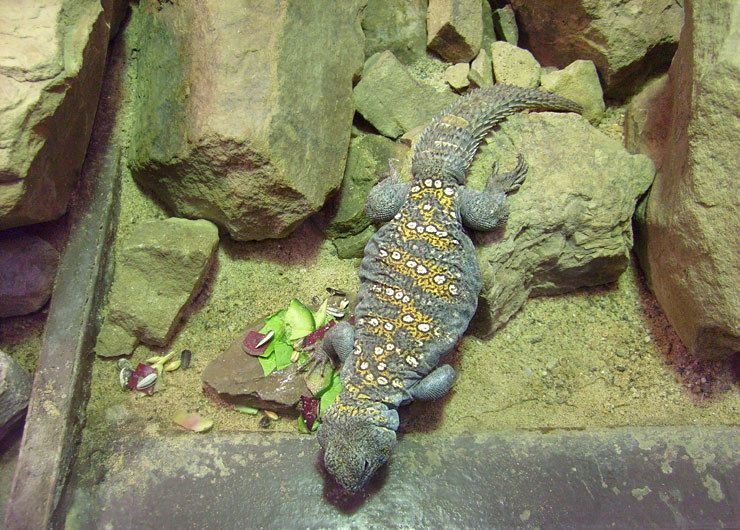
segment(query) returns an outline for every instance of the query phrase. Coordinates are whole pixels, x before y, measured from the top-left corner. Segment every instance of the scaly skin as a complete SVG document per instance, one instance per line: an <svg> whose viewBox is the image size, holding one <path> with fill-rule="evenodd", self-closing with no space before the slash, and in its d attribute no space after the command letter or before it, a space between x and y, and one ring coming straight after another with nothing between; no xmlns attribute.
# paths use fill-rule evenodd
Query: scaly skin
<svg viewBox="0 0 740 530"><path fill-rule="evenodd" d="M435 399L445 394L454 383L455 372L449 365L437 366L442 357L450 351L466 329L476 309L482 282L475 249L464 229L491 230L503 224L507 218L506 194L520 187L527 170L522 160L510 174L493 173L483 193L463 187L466 173L481 140L494 125L512 113L527 108L580 111L580 107L569 100L536 90L497 85L469 93L433 120L420 139L412 159L412 181L400 183L396 175L373 188L367 200L366 211L373 220L388 221L368 242L360 269L361 284L355 315L355 329L345 323L333 327L323 343L323 354L335 354L344 362L341 373L343 392L326 412L318 429L318 439L324 451L324 466L347 491L359 491L376 470L388 460L395 444L398 425L397 408L416 399Z"/></svg>

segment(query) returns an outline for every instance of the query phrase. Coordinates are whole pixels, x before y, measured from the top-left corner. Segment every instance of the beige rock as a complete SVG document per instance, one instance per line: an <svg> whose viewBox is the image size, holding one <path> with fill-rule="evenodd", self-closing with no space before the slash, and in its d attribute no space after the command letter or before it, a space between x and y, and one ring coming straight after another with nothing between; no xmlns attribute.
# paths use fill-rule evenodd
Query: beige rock
<svg viewBox="0 0 740 530"><path fill-rule="evenodd" d="M185 0L174 3L151 0L134 7L131 23L136 34L137 104L131 136L130 168L137 181L154 192L180 217L208 219L225 228L234 239L244 240L283 237L323 205L328 195L340 185L346 159L353 116L352 81L363 62L364 39L360 23L364 0L294 2L246 0Z"/></svg>
<svg viewBox="0 0 740 530"><path fill-rule="evenodd" d="M505 41L497 41L491 45L491 51L493 74L496 83L500 83L529 88L535 88L539 86L540 81L541 69L540 65L531 53L527 50L515 46Z"/></svg>
<svg viewBox="0 0 740 530"><path fill-rule="evenodd" d="M427 12L427 45L429 49L437 53L446 61L454 63L471 61L478 53L481 46L483 36L482 5L480 0L430 0Z"/></svg>
<svg viewBox="0 0 740 530"><path fill-rule="evenodd" d="M618 143L593 127L583 118L573 113L538 112L511 116L501 126L487 146L482 148L473 166L469 180L472 187L482 186L489 173L492 161L499 160L503 172L514 166L517 154L522 154L530 169L519 192L509 197L510 215L504 231L479 235L477 243L484 283L482 302L489 316L489 331L493 331L505 323L524 303L529 296L556 294L576 289L615 281L628 266L632 239L632 217L637 199L646 191L654 175L654 166L645 155L631 155Z"/></svg>
<svg viewBox="0 0 740 530"><path fill-rule="evenodd" d="M211 266L219 239L217 227L209 221L172 218L138 225L126 241L118 258L109 301L108 320L145 343L158 346L165 346L173 335L176 326L186 306L198 293ZM118 330L111 329L109 334L104 334L101 345L105 346L105 339L112 336L118 344L126 342L121 340ZM108 355L121 355L113 351Z"/></svg>
<svg viewBox="0 0 740 530"><path fill-rule="evenodd" d="M467 63L458 63L447 68L445 72L445 79L451 87L457 90L463 89L469 86L468 75L470 71L470 65Z"/></svg>
<svg viewBox="0 0 740 530"><path fill-rule="evenodd" d="M715 359L728 356L740 350L740 212L739 170L737 149L740 144L740 123L737 106L740 96L740 4L733 0L695 0L686 2L686 20L679 47L669 73L672 106L669 130L662 166L649 195L644 230L647 261L642 262L656 297L687 348L697 356Z"/></svg>
<svg viewBox="0 0 740 530"><path fill-rule="evenodd" d="M603 94L597 71L592 61L579 60L572 63L562 70L543 73L540 81L542 90L548 91L570 99L583 107L583 115L593 124L597 124L603 116L605 109Z"/></svg>
<svg viewBox="0 0 740 530"><path fill-rule="evenodd" d="M23 417L29 401L32 385L31 378L12 357L0 351L0 441L7 432Z"/></svg>
<svg viewBox="0 0 740 530"><path fill-rule="evenodd" d="M478 87L489 86L493 84L493 75L491 59L485 49L481 49L475 60L471 63L468 75L469 80Z"/></svg>
<svg viewBox="0 0 740 530"><path fill-rule="evenodd" d="M101 3L76 0L40 1L0 1L0 230L55 219L65 213L71 193L83 163L95 115L114 13L119 11L123 2L119 0L105 0Z"/></svg>

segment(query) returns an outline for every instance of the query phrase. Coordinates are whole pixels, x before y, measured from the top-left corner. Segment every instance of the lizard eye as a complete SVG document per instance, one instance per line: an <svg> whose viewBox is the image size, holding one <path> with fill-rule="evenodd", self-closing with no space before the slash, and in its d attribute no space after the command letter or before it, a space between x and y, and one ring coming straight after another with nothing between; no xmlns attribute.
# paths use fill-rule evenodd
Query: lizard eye
<svg viewBox="0 0 740 530"><path fill-rule="evenodd" d="M364 459L363 463L363 467L362 472L365 473L370 466L370 462L366 459Z"/></svg>

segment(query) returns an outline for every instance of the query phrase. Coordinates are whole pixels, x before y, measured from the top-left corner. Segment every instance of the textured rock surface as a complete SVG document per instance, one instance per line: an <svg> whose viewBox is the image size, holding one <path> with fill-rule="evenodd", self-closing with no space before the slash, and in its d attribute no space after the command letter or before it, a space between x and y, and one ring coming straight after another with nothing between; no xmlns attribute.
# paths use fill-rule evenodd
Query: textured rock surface
<svg viewBox="0 0 740 530"><path fill-rule="evenodd" d="M677 45L683 21L683 10L680 2L673 0L567 0L556 2L534 2L527 0L512 0L521 32L521 43L532 52L542 65L563 68L575 60L586 59L594 62L601 76L606 96L622 98L632 94L645 79L667 69Z"/></svg>
<svg viewBox="0 0 740 530"><path fill-rule="evenodd" d="M642 91L631 100L626 110L624 127L625 131L625 146L629 152L646 154L651 157L659 172L661 168L665 145L670 129L672 95L668 86L668 75L666 74L647 84Z"/></svg>
<svg viewBox="0 0 740 530"><path fill-rule="evenodd" d="M337 252L337 256L341 259L360 258L364 257L364 250L367 243L372 236L376 231L374 226L370 225L361 232L357 234L347 236L333 239L333 243Z"/></svg>
<svg viewBox="0 0 740 530"><path fill-rule="evenodd" d="M110 318L106 318L102 325L96 341L95 352L98 356L105 357L115 357L133 354L139 339L126 329L115 323Z"/></svg>
<svg viewBox="0 0 740 530"><path fill-rule="evenodd" d="M628 154L621 145L589 125L585 119L574 114L533 113L509 117L480 153L469 180L474 187L482 186L493 160L499 160L504 172L514 165L518 152L529 164L528 176L520 190L510 198L510 217L503 233L480 234L477 238L484 283L482 302L488 320L483 332L499 328L518 310L530 295L556 294L582 287L615 281L628 265L632 238L631 220L637 198L650 186L655 168L646 156Z"/></svg>
<svg viewBox="0 0 740 530"><path fill-rule="evenodd" d="M226 228L233 238L241 240L283 237L323 205L328 194L339 186L347 154L353 112L352 77L362 64L364 40L359 17L365 0L303 2L215 0L152 3L161 8L152 14L144 1L134 12L132 23L137 27L137 105L130 157L132 173L141 184L153 190L178 216L208 219Z"/></svg>
<svg viewBox="0 0 740 530"><path fill-rule="evenodd" d="M686 3L686 21L679 48L669 73L673 102L669 134L662 168L650 193L647 205L646 239L648 280L659 302L687 348L699 357L719 358L740 350L740 225L737 147L740 143L740 123L737 106L740 96L740 2L727 0L716 1L696 0Z"/></svg>
<svg viewBox="0 0 740 530"><path fill-rule="evenodd" d="M169 340L187 303L196 296L210 268L219 239L217 227L209 221L171 218L139 225L127 240L116 263L116 269L110 293L108 319L138 338L142 342L163 347Z"/></svg>
<svg viewBox="0 0 740 530"><path fill-rule="evenodd" d="M516 22L514 10L509 4L493 11L494 28L499 39L508 42L513 45L518 45L519 35L518 27Z"/></svg>
<svg viewBox="0 0 740 530"><path fill-rule="evenodd" d="M64 213L84 159L97 107L111 25L123 2L116 0L93 2L82 0L52 0L44 2L0 2L0 137L0 230L55 219Z"/></svg>
<svg viewBox="0 0 740 530"><path fill-rule="evenodd" d="M363 231L371 224L370 219L364 214L364 204L370 190L378 181L381 175L387 174L389 170L389 159L396 159L395 167L400 170L409 150L407 146L395 143L382 136L369 134L354 138L351 142L345 173L340 193L336 213L327 226L327 236L332 237L345 237L357 234Z"/></svg>
<svg viewBox="0 0 740 530"><path fill-rule="evenodd" d="M603 93L596 69L592 61L577 60L572 63L562 70L544 73L540 78L541 89L569 98L582 106L584 110L583 115L593 124L598 123L603 116L605 109Z"/></svg>
<svg viewBox="0 0 740 530"><path fill-rule="evenodd" d="M497 41L491 47L491 51L493 74L496 83L501 83L530 88L535 88L539 86L540 81L541 69L540 65L531 53L527 50L515 46L505 41Z"/></svg>
<svg viewBox="0 0 740 530"><path fill-rule="evenodd" d="M488 53L482 48L475 60L471 63L468 75L469 80L478 87L482 87L492 85L493 83L492 63Z"/></svg>
<svg viewBox="0 0 740 530"><path fill-rule="evenodd" d="M0 317L23 315L37 311L46 303L51 295L59 257L59 253L48 243L39 237L18 231L10 231L0 234Z"/></svg>
<svg viewBox="0 0 740 530"><path fill-rule="evenodd" d="M427 12L427 47L438 54L446 61L454 63L471 61L478 54L483 38L482 5L480 0L430 0Z"/></svg>
<svg viewBox="0 0 740 530"><path fill-rule="evenodd" d="M408 64L425 55L426 49L426 0L368 0L362 23L365 36L365 58L369 57L376 53L390 50L403 64Z"/></svg>
<svg viewBox="0 0 740 530"><path fill-rule="evenodd" d="M470 71L470 65L467 63L458 63L447 68L445 72L445 79L451 87L457 90L461 90L469 86L469 82L468 75Z"/></svg>
<svg viewBox="0 0 740 530"><path fill-rule="evenodd" d="M413 78L408 71L395 57L390 51L368 58L361 81L354 88L354 100L357 111L381 133L391 138L396 138L415 127L426 124L440 111L453 101L456 96L451 92L439 92L432 87L420 83Z"/></svg>
<svg viewBox="0 0 740 530"><path fill-rule="evenodd" d="M23 415L29 402L32 384L31 377L8 355L0 351L0 441L5 435Z"/></svg>

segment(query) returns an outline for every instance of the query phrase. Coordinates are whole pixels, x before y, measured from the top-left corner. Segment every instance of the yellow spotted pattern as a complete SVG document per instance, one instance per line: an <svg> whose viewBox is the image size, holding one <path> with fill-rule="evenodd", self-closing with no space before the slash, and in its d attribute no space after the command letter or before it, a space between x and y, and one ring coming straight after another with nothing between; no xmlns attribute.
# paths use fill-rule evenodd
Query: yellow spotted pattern
<svg viewBox="0 0 740 530"><path fill-rule="evenodd" d="M405 276L413 278L415 286L442 299L449 300L452 296L450 286L454 282L450 272L445 268L432 261L416 257L402 249L387 248L387 255L380 259L390 268Z"/></svg>
<svg viewBox="0 0 740 530"><path fill-rule="evenodd" d="M459 242L447 234L443 225L433 220L435 212L444 211L449 216L455 216L454 199L456 192L454 188L442 186L439 180L426 179L428 181L420 181L412 186L408 197L409 201L415 204L417 211L412 219L408 214L400 214L395 218L398 222L398 229L405 240L419 240L424 241L441 250L453 250Z"/></svg>

